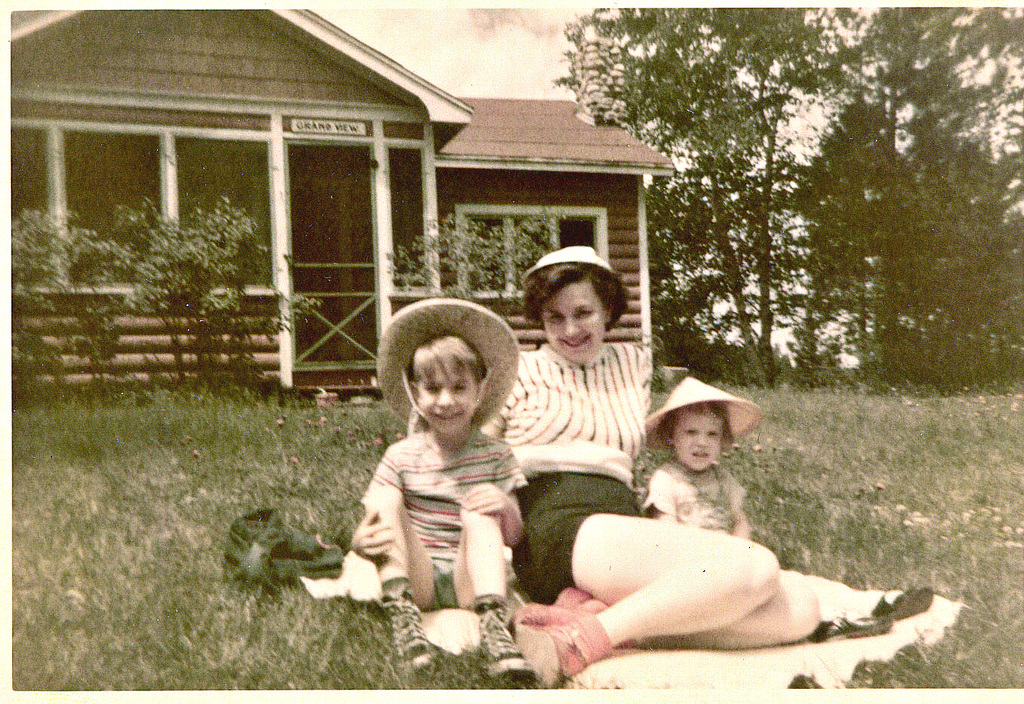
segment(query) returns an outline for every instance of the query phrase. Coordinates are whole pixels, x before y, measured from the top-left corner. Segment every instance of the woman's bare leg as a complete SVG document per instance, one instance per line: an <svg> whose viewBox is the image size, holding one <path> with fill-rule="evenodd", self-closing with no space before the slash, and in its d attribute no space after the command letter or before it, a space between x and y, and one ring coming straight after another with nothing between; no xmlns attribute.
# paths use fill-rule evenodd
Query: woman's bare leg
<svg viewBox="0 0 1024 704"><path fill-rule="evenodd" d="M732 625L706 632L668 638L665 643L666 647L687 648L722 649L756 648L794 642L804 639L817 627L821 620L821 613L817 595L807 584L804 575L790 571L783 571L780 575L780 591L771 599ZM657 646L657 642L648 644Z"/></svg>
<svg viewBox="0 0 1024 704"><path fill-rule="evenodd" d="M611 606L597 616L613 645L644 637L708 633L735 626L748 616L768 623L777 618L786 621L785 600L777 601L781 588L777 558L763 546L724 534L656 520L601 514L589 517L579 529L573 551L573 573L576 586Z"/></svg>

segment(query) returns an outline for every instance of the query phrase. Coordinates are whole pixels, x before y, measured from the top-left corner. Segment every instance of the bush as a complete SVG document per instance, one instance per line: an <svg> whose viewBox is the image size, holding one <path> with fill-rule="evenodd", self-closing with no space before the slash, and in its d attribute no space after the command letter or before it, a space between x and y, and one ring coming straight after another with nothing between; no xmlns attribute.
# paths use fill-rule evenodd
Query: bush
<svg viewBox="0 0 1024 704"><path fill-rule="evenodd" d="M248 344L256 335L272 336L282 327L277 315L247 315L243 307L246 283L252 279L258 257L266 256L266 248L257 241L255 221L224 198L210 212L197 208L179 220L164 218L151 203L139 210L118 209L115 227L118 240L130 242L135 253L131 262L133 290L128 299L129 308L135 313L155 317L162 321L171 339L178 379L183 381L192 369L185 362L187 353L195 356L195 371L201 384L209 387L226 384L249 385L260 376Z"/></svg>
<svg viewBox="0 0 1024 704"><path fill-rule="evenodd" d="M58 311L54 301L57 296L94 291L98 287L112 281L128 263L128 253L124 248L101 237L94 231L75 226L73 216L65 226L40 211L25 210L12 223L12 378L15 396L33 395L43 377L61 381L64 377L63 354L74 354L88 358L96 369L113 356L118 341L112 318L122 310L116 301L102 297L83 297L83 304L70 311ZM62 335L56 335L39 321L58 312L71 315L71 327Z"/></svg>
<svg viewBox="0 0 1024 704"><path fill-rule="evenodd" d="M450 214L437 225L435 236L408 247L397 248L392 260L396 285L399 290L427 290L432 294L469 300L488 298L506 301L519 297L522 274L547 251L548 234L546 222L541 218L519 219L509 232L500 227L488 228L477 222L459 223Z"/></svg>

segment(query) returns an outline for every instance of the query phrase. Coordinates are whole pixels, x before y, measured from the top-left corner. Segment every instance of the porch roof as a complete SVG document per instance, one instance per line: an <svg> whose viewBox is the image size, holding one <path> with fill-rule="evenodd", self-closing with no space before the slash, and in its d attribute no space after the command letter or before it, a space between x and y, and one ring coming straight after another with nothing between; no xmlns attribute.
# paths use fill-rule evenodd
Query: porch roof
<svg viewBox="0 0 1024 704"><path fill-rule="evenodd" d="M463 98L464 102L473 109L472 121L441 149L437 159L437 166L468 168L510 168L613 172L670 175L675 171L670 160L634 137L620 127L607 125L595 126L577 116L575 103L571 101L545 100Z"/></svg>

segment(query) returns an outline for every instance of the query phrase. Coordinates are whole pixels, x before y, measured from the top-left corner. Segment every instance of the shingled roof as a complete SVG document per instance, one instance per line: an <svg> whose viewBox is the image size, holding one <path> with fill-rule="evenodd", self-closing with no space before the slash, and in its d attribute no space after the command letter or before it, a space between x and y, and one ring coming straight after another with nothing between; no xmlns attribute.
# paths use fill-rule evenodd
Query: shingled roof
<svg viewBox="0 0 1024 704"><path fill-rule="evenodd" d="M462 98L473 110L471 122L460 130L441 150L437 160L439 166L471 168L521 168L580 171L585 170L666 175L673 173L672 162L619 127L606 125L596 126L578 117L576 104L571 101L544 100Z"/></svg>

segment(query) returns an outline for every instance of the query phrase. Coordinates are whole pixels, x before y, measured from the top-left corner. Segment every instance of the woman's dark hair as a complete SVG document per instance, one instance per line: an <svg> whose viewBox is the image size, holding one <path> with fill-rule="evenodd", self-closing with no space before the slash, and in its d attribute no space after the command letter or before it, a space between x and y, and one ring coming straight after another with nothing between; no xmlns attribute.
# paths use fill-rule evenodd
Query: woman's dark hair
<svg viewBox="0 0 1024 704"><path fill-rule="evenodd" d="M590 264L573 262L545 267L534 272L524 280L524 314L528 320L538 325L542 324L541 312L544 305L567 285L589 280L609 317L605 329L611 329L627 309L627 292L619 276L603 268Z"/></svg>

